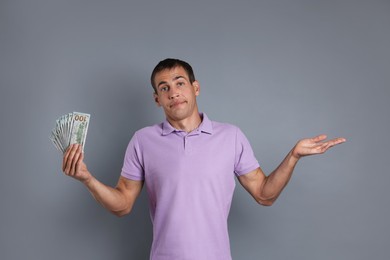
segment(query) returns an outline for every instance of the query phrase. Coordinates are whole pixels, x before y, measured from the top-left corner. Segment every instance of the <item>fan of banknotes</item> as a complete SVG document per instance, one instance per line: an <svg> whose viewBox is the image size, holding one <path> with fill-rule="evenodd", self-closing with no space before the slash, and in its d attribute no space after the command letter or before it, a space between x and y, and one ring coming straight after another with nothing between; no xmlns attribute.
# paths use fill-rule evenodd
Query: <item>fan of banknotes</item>
<svg viewBox="0 0 390 260"><path fill-rule="evenodd" d="M50 137L55 147L64 154L70 144L78 143L82 145L83 152L84 149L90 117L90 114L83 113L77 112L72 112L74 113L69 113L60 117L56 121L56 127L52 131Z"/></svg>

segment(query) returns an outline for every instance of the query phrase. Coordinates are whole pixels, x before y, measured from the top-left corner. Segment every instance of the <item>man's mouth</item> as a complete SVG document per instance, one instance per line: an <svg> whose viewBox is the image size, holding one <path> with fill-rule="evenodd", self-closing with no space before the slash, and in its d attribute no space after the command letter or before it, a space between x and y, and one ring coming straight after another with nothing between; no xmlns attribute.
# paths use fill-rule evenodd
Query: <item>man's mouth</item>
<svg viewBox="0 0 390 260"><path fill-rule="evenodd" d="M178 101L174 102L170 104L170 108L174 108L180 105L185 103L187 101Z"/></svg>

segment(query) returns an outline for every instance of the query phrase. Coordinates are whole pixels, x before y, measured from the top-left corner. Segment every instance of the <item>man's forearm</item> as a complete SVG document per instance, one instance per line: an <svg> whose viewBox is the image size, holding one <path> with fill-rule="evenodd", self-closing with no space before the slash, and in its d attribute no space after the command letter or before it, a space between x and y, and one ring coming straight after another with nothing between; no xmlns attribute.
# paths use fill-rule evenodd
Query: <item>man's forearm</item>
<svg viewBox="0 0 390 260"><path fill-rule="evenodd" d="M281 163L270 175L266 177L262 189L262 197L272 202L275 201L289 181L292 175L294 169L299 159L293 155L293 149L287 155Z"/></svg>
<svg viewBox="0 0 390 260"><path fill-rule="evenodd" d="M71 144L64 155L62 169L65 174L83 183L87 188L95 199L104 207L116 215L121 216L130 212L134 203L142 188L144 182L125 180L124 178L120 178L116 187L114 188L105 185L97 180L88 170L86 165L83 160L84 156L81 145L77 144Z"/></svg>
<svg viewBox="0 0 390 260"><path fill-rule="evenodd" d="M123 215L124 212L128 213L128 209L129 205L126 201L125 197L118 189L110 187L102 183L92 176L89 179L83 182L83 183L90 192L97 202L98 202L105 208L113 213L117 215Z"/></svg>

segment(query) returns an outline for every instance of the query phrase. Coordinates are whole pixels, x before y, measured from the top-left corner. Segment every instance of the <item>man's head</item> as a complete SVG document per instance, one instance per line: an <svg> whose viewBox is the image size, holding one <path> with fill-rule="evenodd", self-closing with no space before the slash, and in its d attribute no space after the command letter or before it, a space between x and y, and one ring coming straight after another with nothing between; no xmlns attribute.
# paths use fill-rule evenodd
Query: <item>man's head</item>
<svg viewBox="0 0 390 260"><path fill-rule="evenodd" d="M155 93L157 93L156 83L155 80L156 74L164 70L171 70L177 67L182 67L186 72L189 80L191 84L195 81L195 76L192 68L187 62L177 59L168 58L159 62L154 69L151 75L151 84L153 88Z"/></svg>
<svg viewBox="0 0 390 260"><path fill-rule="evenodd" d="M151 82L155 91L153 95L156 103L159 107L162 107L167 118L171 123L189 119L198 119L199 115L196 98L200 92L200 85L195 79L193 71L190 65L183 61L175 59L167 59L160 62L153 71L151 78Z"/></svg>

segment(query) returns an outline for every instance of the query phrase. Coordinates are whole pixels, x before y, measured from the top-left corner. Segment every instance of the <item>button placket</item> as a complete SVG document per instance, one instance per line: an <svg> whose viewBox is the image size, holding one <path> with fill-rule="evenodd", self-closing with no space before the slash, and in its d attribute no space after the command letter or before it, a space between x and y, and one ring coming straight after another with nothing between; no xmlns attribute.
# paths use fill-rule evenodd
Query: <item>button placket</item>
<svg viewBox="0 0 390 260"><path fill-rule="evenodd" d="M185 153L187 154L191 154L193 149L192 144L195 140L192 140L199 134L195 133L191 133L185 136L184 137L184 145Z"/></svg>

